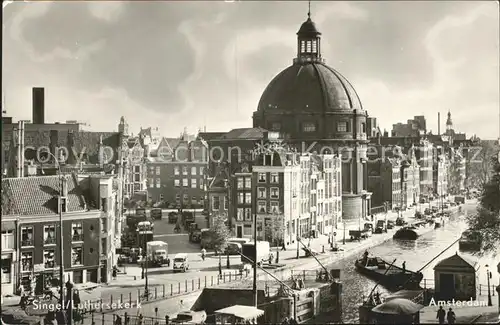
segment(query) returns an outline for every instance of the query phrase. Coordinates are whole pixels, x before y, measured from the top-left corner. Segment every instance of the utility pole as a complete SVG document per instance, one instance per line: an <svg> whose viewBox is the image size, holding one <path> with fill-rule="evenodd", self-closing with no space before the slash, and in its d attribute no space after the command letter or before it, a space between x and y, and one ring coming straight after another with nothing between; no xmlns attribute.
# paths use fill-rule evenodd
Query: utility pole
<svg viewBox="0 0 500 325"><path fill-rule="evenodd" d="M300 227L299 222L300 224L300 218L298 218L297 221L297 235L296 239L297 243L296 252L296 258L299 259L300 257Z"/></svg>
<svg viewBox="0 0 500 325"><path fill-rule="evenodd" d="M257 278L257 204L256 199L257 195L256 194L257 188L255 184L254 185L254 181L252 178L252 188L253 186L252 192L253 196L252 201L252 205L254 209L253 226L254 248L253 271L253 287L254 301L254 305L257 309L258 305L258 301Z"/></svg>

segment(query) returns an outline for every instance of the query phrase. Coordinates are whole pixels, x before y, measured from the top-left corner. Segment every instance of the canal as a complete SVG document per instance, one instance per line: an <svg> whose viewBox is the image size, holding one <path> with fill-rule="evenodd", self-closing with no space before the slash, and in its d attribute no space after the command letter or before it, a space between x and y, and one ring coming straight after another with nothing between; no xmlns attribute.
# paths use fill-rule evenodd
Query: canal
<svg viewBox="0 0 500 325"><path fill-rule="evenodd" d="M405 260L407 269L417 271L443 250L460 237L462 232L467 228L464 216L460 215L446 222L444 227L424 234L415 241L390 241L369 250L371 255L379 256L388 261L396 260L396 265L400 266ZM340 268L342 272L343 294L343 322L348 323L358 323L358 307L362 302L363 296L367 296L374 286L374 282L357 273L354 266L356 257L352 257L330 265L327 268ZM485 265L489 265L493 276L490 284L499 284L499 279L496 266L499 261L499 257L490 256L478 257L460 251L460 254L466 256L480 264L479 275L479 284L487 284L487 274ZM420 272L424 273L424 279L432 279L426 282L428 287L433 287L434 267L440 261L458 252L458 242ZM474 213L475 205L466 203L463 207L465 213ZM383 297L389 292L382 287L377 288Z"/></svg>

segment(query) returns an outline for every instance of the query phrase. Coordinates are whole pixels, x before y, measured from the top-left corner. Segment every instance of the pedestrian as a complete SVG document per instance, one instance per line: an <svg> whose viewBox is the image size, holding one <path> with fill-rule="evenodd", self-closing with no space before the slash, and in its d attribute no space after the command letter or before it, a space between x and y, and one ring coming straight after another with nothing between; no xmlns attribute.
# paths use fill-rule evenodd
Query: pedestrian
<svg viewBox="0 0 500 325"><path fill-rule="evenodd" d="M115 281L117 277L117 266L114 266L112 272L112 276Z"/></svg>
<svg viewBox="0 0 500 325"><path fill-rule="evenodd" d="M282 322L281 324L284 325L289 325L290 324L288 318L289 317L285 317Z"/></svg>
<svg viewBox="0 0 500 325"><path fill-rule="evenodd" d="M205 261L205 259L206 251L204 247L201 251L201 256L203 261Z"/></svg>
<svg viewBox="0 0 500 325"><path fill-rule="evenodd" d="M290 325L298 325L298 322L292 317L289 322Z"/></svg>
<svg viewBox="0 0 500 325"><path fill-rule="evenodd" d="M115 321L115 325L122 325L122 320L120 316L118 315L116 315Z"/></svg>
<svg viewBox="0 0 500 325"><path fill-rule="evenodd" d="M437 318L440 324L444 324L444 320L445 320L446 313L442 306L440 306L437 312L436 320Z"/></svg>
<svg viewBox="0 0 500 325"><path fill-rule="evenodd" d="M285 251L286 251L286 246L284 240L282 243L282 249L280 250Z"/></svg>
<svg viewBox="0 0 500 325"><path fill-rule="evenodd" d="M273 258L273 254L271 252L269 255L269 265L273 264L272 263Z"/></svg>
<svg viewBox="0 0 500 325"><path fill-rule="evenodd" d="M169 321L170 319L169 315L165 315L165 324L168 325L169 325Z"/></svg>
<svg viewBox="0 0 500 325"><path fill-rule="evenodd" d="M449 310L447 314L447 318L448 324L455 324L456 316L453 310L451 309L453 308L449 308Z"/></svg>
<svg viewBox="0 0 500 325"><path fill-rule="evenodd" d="M402 264L402 268L404 274L406 270L406 262L405 260Z"/></svg>

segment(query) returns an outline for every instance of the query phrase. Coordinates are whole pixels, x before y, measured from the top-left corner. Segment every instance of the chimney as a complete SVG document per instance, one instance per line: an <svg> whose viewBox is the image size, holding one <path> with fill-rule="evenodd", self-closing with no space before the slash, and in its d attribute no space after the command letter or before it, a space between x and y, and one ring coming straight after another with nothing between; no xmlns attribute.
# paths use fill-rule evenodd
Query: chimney
<svg viewBox="0 0 500 325"><path fill-rule="evenodd" d="M440 112L438 112L438 135L440 135Z"/></svg>
<svg viewBox="0 0 500 325"><path fill-rule="evenodd" d="M32 123L35 124L44 124L45 122L44 117L45 113L44 102L44 88L40 87L34 87L32 90Z"/></svg>

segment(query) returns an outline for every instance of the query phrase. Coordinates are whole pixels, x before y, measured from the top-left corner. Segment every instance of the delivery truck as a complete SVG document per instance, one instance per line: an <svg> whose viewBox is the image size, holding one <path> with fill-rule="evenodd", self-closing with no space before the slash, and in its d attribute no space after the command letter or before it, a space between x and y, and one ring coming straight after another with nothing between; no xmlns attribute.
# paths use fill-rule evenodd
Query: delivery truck
<svg viewBox="0 0 500 325"><path fill-rule="evenodd" d="M249 264L253 265L255 258L260 266L265 261L269 259L270 253L270 243L266 241L257 241L257 248L255 252L255 242L250 242L242 244L242 249L241 247L242 253L241 260L243 264Z"/></svg>
<svg viewBox="0 0 500 325"><path fill-rule="evenodd" d="M160 241L151 241L147 243L148 255L150 256L151 262L152 265L158 267L165 265L170 266L170 260L168 257L168 245L166 242Z"/></svg>

